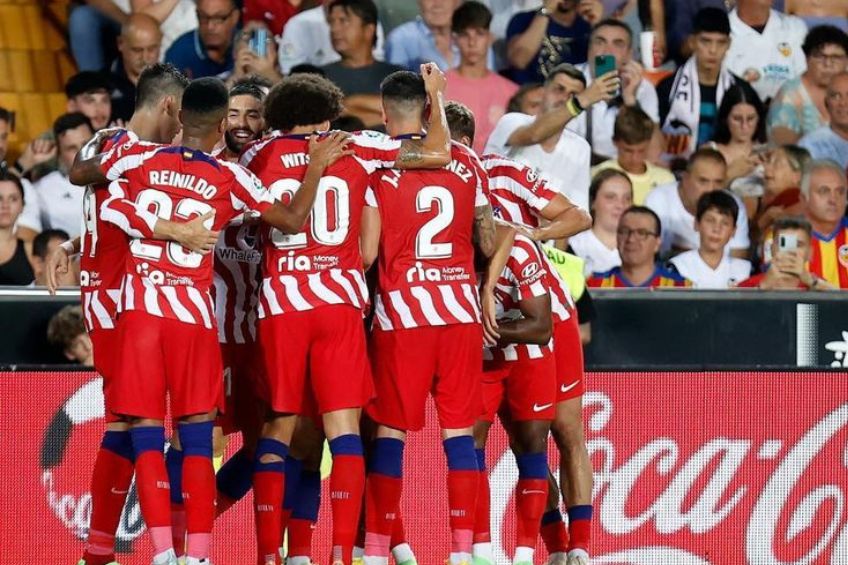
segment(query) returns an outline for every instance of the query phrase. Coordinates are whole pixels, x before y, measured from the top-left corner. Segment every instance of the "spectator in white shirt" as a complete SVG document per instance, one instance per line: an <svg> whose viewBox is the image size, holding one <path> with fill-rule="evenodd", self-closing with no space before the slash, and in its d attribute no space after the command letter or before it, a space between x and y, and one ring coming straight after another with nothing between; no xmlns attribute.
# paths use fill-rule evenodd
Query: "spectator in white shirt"
<svg viewBox="0 0 848 565"><path fill-rule="evenodd" d="M616 157L618 153L612 138L616 118L621 107L640 107L655 123L659 123L659 107L657 93L653 85L643 78L643 70L640 64L632 59L633 45L633 31L623 22L612 19L605 19L595 26L590 37L588 62L577 66L585 76L587 85L591 84L595 75L595 57L603 55L612 55L619 70L622 84L620 96L608 102L600 101L589 110L568 124L568 128L588 140L595 155L600 156L601 160ZM586 131L591 128L591 137Z"/></svg>
<svg viewBox="0 0 848 565"><path fill-rule="evenodd" d="M633 190L631 182L625 173L611 168L597 173L591 183L589 192L590 210L593 220L593 227L568 239L571 250L585 261L584 275L588 276L594 272L606 272L622 264L617 245L617 233L619 221L624 212L632 206Z"/></svg>
<svg viewBox="0 0 848 565"><path fill-rule="evenodd" d="M685 252L672 258L670 262L682 276L691 281L696 289L725 289L731 287L748 278L751 272L751 262L730 256L726 252L726 248L736 231L736 223L739 212L739 205L732 195L725 191L718 190L703 194L698 200L695 224L695 228L699 235L700 244L698 249Z"/></svg>
<svg viewBox="0 0 848 565"><path fill-rule="evenodd" d="M539 176L560 190L566 197L584 210L588 210L588 195L590 180L590 159L591 149L585 139L565 129L567 123L593 104L601 100L609 100L620 86L617 72L611 72L600 77L587 88L583 73L571 64L562 64L551 70L546 80L542 111L536 116L519 113L508 113L499 120L487 142L484 153L494 153L510 157L533 168Z"/></svg>
<svg viewBox="0 0 848 565"><path fill-rule="evenodd" d="M680 182L656 187L646 198L645 204L659 215L663 226L661 253L665 256L673 255L681 252L699 248L699 235L695 228L695 215L699 198L706 192L724 189L726 181L726 163L721 153L713 149L701 148L692 155L683 174ZM737 230L729 245L730 254L737 257L747 257L749 248L748 219L741 202L737 200L739 211L737 217Z"/></svg>
<svg viewBox="0 0 848 565"><path fill-rule="evenodd" d="M848 167L848 72L843 72L833 77L827 89L825 103L830 119L830 124L813 131L801 138L799 146L808 150L814 159L829 159L838 163L844 168Z"/></svg>
<svg viewBox="0 0 848 565"><path fill-rule="evenodd" d="M807 68L805 56L802 47L807 31L806 25L800 18L781 13L771 8L772 0L738 0L736 8L729 14L732 41L727 57L727 65L730 71L749 82L762 100L767 101L774 97L784 82L799 77Z"/></svg>
<svg viewBox="0 0 848 565"><path fill-rule="evenodd" d="M278 59L281 70L287 76L293 67L303 64L307 64L319 67L341 60L341 56L334 49L331 41L329 24L327 18L326 11L330 2L325 2L323 6L319 6L296 14L287 22L279 43ZM378 22L376 27L377 41L373 51L374 58L378 61L384 61L384 34L382 25Z"/></svg>
<svg viewBox="0 0 848 565"><path fill-rule="evenodd" d="M31 215L35 225L26 226L37 232L48 229L61 229L68 233L72 239L80 234L80 215L83 203L83 190L69 181L68 174L76 155L84 144L95 134L90 121L83 113L74 112L62 115L54 123L53 131L57 141L59 169L45 176L34 184L36 199L37 214Z"/></svg>

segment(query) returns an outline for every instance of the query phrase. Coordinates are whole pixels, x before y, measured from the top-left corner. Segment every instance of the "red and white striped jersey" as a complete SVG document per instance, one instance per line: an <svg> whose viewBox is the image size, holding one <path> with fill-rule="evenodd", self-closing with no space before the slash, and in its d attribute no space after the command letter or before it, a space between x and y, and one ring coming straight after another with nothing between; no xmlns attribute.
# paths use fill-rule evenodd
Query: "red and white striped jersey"
<svg viewBox="0 0 848 565"><path fill-rule="evenodd" d="M237 216L247 211L263 212L273 205L273 200L256 177L238 165L215 159L203 152L188 148L142 143L118 147L104 157L101 167L108 179L126 178L127 182L121 191L119 182L110 184L111 198L104 203L101 212L103 219L126 229L124 213L114 204L129 201L165 220L184 221L213 210L216 215L205 224L208 229L219 230ZM213 328L216 323L210 291L213 277L213 258L188 251L177 243L150 239L130 231L131 239L119 311L140 310L152 315Z"/></svg>
<svg viewBox="0 0 848 565"><path fill-rule="evenodd" d="M482 163L489 177L489 189L495 216L516 224L523 225L530 228L539 228L543 218L540 213L561 192L540 178L530 167L499 155L490 154L483 157ZM548 283L551 289L552 307L555 320L563 321L568 319L574 311L574 303L567 285L543 252L542 256L549 278Z"/></svg>
<svg viewBox="0 0 848 565"><path fill-rule="evenodd" d="M221 232L215 250L212 296L214 302L220 343L241 344L256 342L256 326L259 290L261 279L261 255L259 241L260 224L258 220L241 215L230 222Z"/></svg>
<svg viewBox="0 0 848 565"><path fill-rule="evenodd" d="M498 321L507 322L522 318L520 304L523 300L548 295L550 290L546 271L543 260L544 255L533 241L522 235L517 234L508 260L496 283L495 294ZM527 344L511 344L501 348L484 348L484 360L513 361L540 358L551 351L551 341L547 345Z"/></svg>
<svg viewBox="0 0 848 565"><path fill-rule="evenodd" d="M480 322L479 298L473 260L474 255L472 237L475 207L488 205L485 189L485 174L474 152L455 142L452 146L452 160L445 168L432 170L390 170L373 174L371 184L376 199L368 204L378 207L381 219L381 230L378 255L378 282L375 303L375 323L381 330L390 330Z"/></svg>
<svg viewBox="0 0 848 565"><path fill-rule="evenodd" d="M126 233L112 224L101 220L99 212L102 203L109 197L108 184L86 186L83 203L83 217L81 233L80 278L83 314L87 331L98 329L114 329L118 308L117 302L125 270L125 260L128 247L128 238ZM106 152L116 146L137 141L137 136L132 132L121 130L98 147L92 147L92 152ZM132 214L128 212L127 217L132 218Z"/></svg>
<svg viewBox="0 0 848 565"><path fill-rule="evenodd" d="M363 310L369 302L360 249L360 225L371 173L394 165L402 142L376 132L361 132L352 136L350 147L355 155L342 158L326 169L320 181L313 209L303 232L288 236L275 229L264 227L261 233L264 259L259 308L259 318L343 303ZM275 199L290 200L298 189L308 166L308 135L276 134L267 139L256 142L245 151L241 163L252 171L264 182Z"/></svg>

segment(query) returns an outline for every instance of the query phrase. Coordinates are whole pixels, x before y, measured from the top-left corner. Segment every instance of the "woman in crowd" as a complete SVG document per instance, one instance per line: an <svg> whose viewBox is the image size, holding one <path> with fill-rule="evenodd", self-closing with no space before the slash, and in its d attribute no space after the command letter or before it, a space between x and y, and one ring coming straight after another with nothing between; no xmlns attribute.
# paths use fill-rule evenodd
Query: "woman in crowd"
<svg viewBox="0 0 848 565"><path fill-rule="evenodd" d="M594 272L605 272L621 264L621 260L617 248L617 230L619 221L624 211L632 205L633 193L632 183L625 174L612 168L600 172L595 176L590 186L589 195L590 210L593 218L593 229L579 233L568 240L573 253L585 260L584 272L587 276Z"/></svg>
<svg viewBox="0 0 848 565"><path fill-rule="evenodd" d="M0 286L7 285L26 286L34 281L34 272L31 264L32 246L30 242L25 242L17 237L15 230L16 221L23 211L24 203L24 194L20 179L12 175L0 176Z"/></svg>
<svg viewBox="0 0 848 565"><path fill-rule="evenodd" d="M765 233L771 226L775 219L784 216L802 215L804 210L800 190L802 172L804 168L811 159L809 152L805 149L792 145L784 145L773 150L764 164L764 191L762 197L754 201L754 213L748 215L754 219L752 223L759 234ZM750 205L746 200L746 206Z"/></svg>
<svg viewBox="0 0 848 565"><path fill-rule="evenodd" d="M752 174L759 163L759 145L766 143L765 124L765 110L760 100L741 87L734 84L724 95L719 111L713 140L707 145L721 153L728 164L727 173L728 182Z"/></svg>
<svg viewBox="0 0 848 565"><path fill-rule="evenodd" d="M786 81L778 92L771 104L768 116L768 137L777 145L795 144L804 135L828 124L829 119L825 104L826 89L833 76L845 70L848 62L848 34L831 25L823 25L812 29L808 34L802 47L806 56L807 70L799 77Z"/></svg>

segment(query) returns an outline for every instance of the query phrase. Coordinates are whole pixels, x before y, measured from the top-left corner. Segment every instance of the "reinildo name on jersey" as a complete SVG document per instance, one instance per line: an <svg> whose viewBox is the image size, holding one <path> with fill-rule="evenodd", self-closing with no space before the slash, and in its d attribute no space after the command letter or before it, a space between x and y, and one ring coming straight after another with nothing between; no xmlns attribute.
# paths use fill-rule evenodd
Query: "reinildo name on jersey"
<svg viewBox="0 0 848 565"><path fill-rule="evenodd" d="M179 173L175 171L164 170L158 171L153 170L149 174L149 179L151 184L156 185L167 185L187 189L197 194L206 200L211 200L217 192L217 187L209 184L205 179L198 179L195 175Z"/></svg>

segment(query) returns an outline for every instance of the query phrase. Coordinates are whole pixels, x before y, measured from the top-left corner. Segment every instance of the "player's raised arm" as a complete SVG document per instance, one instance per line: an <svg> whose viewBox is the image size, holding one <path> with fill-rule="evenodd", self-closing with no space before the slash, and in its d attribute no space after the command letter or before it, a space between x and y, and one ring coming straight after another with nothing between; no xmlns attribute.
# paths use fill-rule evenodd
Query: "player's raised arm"
<svg viewBox="0 0 848 565"><path fill-rule="evenodd" d="M84 186L90 184L96 184L106 182L106 176L102 173L100 165L104 157L108 152L100 152L104 142L121 131L119 128L108 128L99 131L86 143L82 147L75 157L74 163L69 173L69 179L72 184L79 186Z"/></svg>
<svg viewBox="0 0 848 565"><path fill-rule="evenodd" d="M261 216L263 221L287 234L295 234L301 232L313 206L319 182L326 168L340 158L347 155L352 155L353 151L346 149L349 142L349 135L343 132L332 132L321 141L314 134L309 141L309 163L301 185L288 205L279 202L264 211Z"/></svg>
<svg viewBox="0 0 848 565"><path fill-rule="evenodd" d="M541 227L529 230L529 236L536 241L557 240L570 237L591 228L592 224L592 219L590 214L572 202L562 194L556 194L545 208L541 209L540 215L549 222Z"/></svg>
<svg viewBox="0 0 848 565"><path fill-rule="evenodd" d="M444 75L434 62L421 65L421 74L423 78L429 102L430 113L427 126L427 135L422 139L407 139L402 142L396 163L397 168L403 169L424 168L438 168L449 164L451 160L450 133L444 111L444 90L447 82Z"/></svg>

